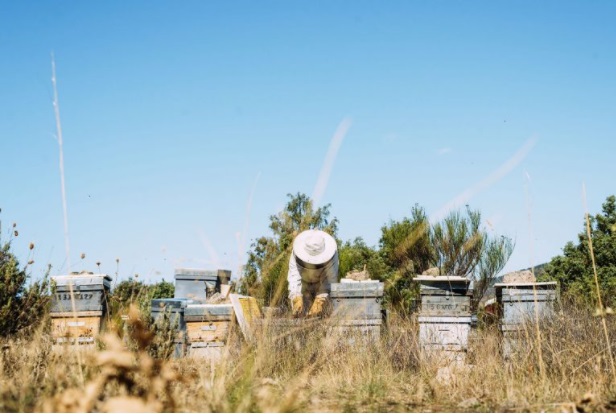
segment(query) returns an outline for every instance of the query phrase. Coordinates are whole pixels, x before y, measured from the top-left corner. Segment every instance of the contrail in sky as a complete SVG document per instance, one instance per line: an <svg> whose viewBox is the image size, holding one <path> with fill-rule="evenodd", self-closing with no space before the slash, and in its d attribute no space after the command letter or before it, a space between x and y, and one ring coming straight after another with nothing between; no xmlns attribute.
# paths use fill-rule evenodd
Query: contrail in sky
<svg viewBox="0 0 616 414"><path fill-rule="evenodd" d="M59 148L59 164L61 179L61 190L63 211L66 260L69 275L71 273L70 252L68 221L65 183L64 167L63 146L62 131L60 119L59 103L58 98L56 78L55 63L54 55L52 51L51 55L52 75L52 81L54 96L53 104L56 122L57 132L57 137Z"/></svg>
<svg viewBox="0 0 616 414"><path fill-rule="evenodd" d="M452 209L464 204L478 193L489 187L501 179L514 169L528 154L535 145L537 140L535 137L530 137L516 153L499 167L479 182L468 188L447 203L435 213L430 216L430 221L435 222L441 219Z"/></svg>
<svg viewBox="0 0 616 414"><path fill-rule="evenodd" d="M245 251L245 246L250 224L250 211L251 213L253 199L257 184L260 178L261 172L259 171L252 186L247 203L245 217L244 228L241 233L236 233L236 238L238 246L238 262L237 266L238 270L238 278L241 277L242 256Z"/></svg>
<svg viewBox="0 0 616 414"><path fill-rule="evenodd" d="M317 181L313 191L312 198L315 208L319 205L322 197L326 189L332 169L336 159L337 153L353 121L349 117L345 117L340 123L330 142L330 145L327 152L324 163L322 167Z"/></svg>

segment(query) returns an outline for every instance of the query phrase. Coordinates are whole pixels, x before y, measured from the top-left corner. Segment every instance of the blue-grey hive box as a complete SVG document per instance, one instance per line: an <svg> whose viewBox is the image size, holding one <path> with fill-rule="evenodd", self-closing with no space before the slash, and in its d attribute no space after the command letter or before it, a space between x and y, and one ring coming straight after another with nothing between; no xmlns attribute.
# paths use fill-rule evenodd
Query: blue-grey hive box
<svg viewBox="0 0 616 414"><path fill-rule="evenodd" d="M53 290L50 313L52 325L52 335L57 343L93 344L96 336L100 333L103 327L108 308L107 302L111 284L111 278L105 274L96 274L89 272L73 273L69 275L51 276Z"/></svg>
<svg viewBox="0 0 616 414"><path fill-rule="evenodd" d="M156 327L160 327L166 322L172 327L177 330L177 335L175 341L175 352L174 357L179 358L183 357L185 355L186 343L186 323L184 317L184 312L186 307L191 301L184 299L174 299L153 299L151 302L151 316L154 321Z"/></svg>
<svg viewBox="0 0 616 414"><path fill-rule="evenodd" d="M382 331L383 318L382 303L384 288L384 283L374 280L352 281L331 284L330 298L332 307L330 321L333 326L333 331L348 338L351 345L357 337L372 341L378 340Z"/></svg>
<svg viewBox="0 0 616 414"><path fill-rule="evenodd" d="M175 270L175 292L174 297L193 300L197 303L205 303L208 296L216 292L220 292L221 285L229 283L231 276L231 271L222 269L216 270L193 269L185 268L179 268Z"/></svg>
<svg viewBox="0 0 616 414"><path fill-rule="evenodd" d="M557 282L517 282L515 283L501 283L495 284L496 297L498 305L498 314L500 318L500 329L503 336L502 351L505 358L511 357L522 344L520 343L521 337L526 336L521 334L525 329L529 329L530 325L544 320L554 315L554 305L557 299Z"/></svg>

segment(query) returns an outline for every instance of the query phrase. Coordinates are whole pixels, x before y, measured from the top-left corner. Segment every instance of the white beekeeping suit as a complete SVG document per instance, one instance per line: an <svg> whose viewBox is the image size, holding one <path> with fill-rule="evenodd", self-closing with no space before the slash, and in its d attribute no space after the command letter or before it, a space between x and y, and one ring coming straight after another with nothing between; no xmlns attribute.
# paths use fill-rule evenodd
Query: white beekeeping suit
<svg viewBox="0 0 616 414"><path fill-rule="evenodd" d="M290 258L288 275L289 295L292 304L294 317L298 317L303 314L304 308L309 306L308 316L320 316L323 312L328 299L331 283L338 282L338 272L339 262L336 241L332 236L323 231L317 230L307 230L297 235L293 243L293 251Z"/></svg>

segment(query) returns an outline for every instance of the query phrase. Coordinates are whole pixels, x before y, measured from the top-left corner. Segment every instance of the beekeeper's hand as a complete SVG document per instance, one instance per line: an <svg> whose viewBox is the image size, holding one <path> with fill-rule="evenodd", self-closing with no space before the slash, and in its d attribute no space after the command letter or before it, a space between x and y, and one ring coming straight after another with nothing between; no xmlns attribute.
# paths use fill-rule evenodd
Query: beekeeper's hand
<svg viewBox="0 0 616 414"><path fill-rule="evenodd" d="M317 296L314 301L308 313L307 317L316 317L323 316L325 312L327 303L327 297L321 296Z"/></svg>
<svg viewBox="0 0 616 414"><path fill-rule="evenodd" d="M292 300L292 314L294 318L298 318L302 316L303 310L303 301L302 296L295 296Z"/></svg>

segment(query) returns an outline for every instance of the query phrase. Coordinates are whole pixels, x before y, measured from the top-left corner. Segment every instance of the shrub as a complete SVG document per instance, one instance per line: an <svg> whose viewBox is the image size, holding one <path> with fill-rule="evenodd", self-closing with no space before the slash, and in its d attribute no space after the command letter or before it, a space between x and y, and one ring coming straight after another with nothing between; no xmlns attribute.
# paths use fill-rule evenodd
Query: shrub
<svg viewBox="0 0 616 414"><path fill-rule="evenodd" d="M27 271L27 265L22 268L15 256L11 251L12 236L5 244L0 239L0 336L5 337L14 335L22 331L28 330L37 324L47 313L50 300L49 287L49 269L41 280L28 285L29 275ZM17 230L13 230L15 238L18 234Z"/></svg>

